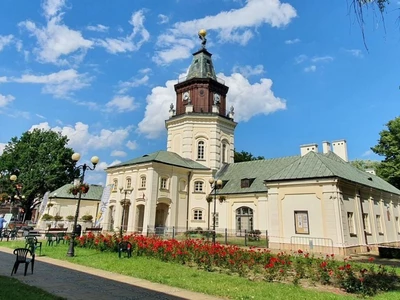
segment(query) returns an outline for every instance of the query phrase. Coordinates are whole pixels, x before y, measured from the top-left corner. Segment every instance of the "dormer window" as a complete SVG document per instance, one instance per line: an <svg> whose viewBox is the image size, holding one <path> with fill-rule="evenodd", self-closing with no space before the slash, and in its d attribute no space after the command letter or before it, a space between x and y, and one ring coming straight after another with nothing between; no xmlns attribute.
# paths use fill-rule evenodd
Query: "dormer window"
<svg viewBox="0 0 400 300"><path fill-rule="evenodd" d="M250 187L254 180L254 178L243 178L245 179L241 179L241 188L246 188Z"/></svg>

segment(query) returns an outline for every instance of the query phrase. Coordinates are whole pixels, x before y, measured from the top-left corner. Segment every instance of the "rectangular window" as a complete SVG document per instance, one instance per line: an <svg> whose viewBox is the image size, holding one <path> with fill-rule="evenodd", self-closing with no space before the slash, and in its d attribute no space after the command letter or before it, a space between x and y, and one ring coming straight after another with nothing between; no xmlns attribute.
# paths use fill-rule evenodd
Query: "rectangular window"
<svg viewBox="0 0 400 300"><path fill-rule="evenodd" d="M219 214L217 211L215 214L215 226L218 227L219 225ZM212 213L212 217L214 217L214 213ZM214 219L210 220L213 221L213 220Z"/></svg>
<svg viewBox="0 0 400 300"><path fill-rule="evenodd" d="M141 188L146 188L146 176L142 176L141 179L141 186L140 184Z"/></svg>
<svg viewBox="0 0 400 300"><path fill-rule="evenodd" d="M379 235L383 235L383 231L382 226L381 217L380 215L376 215L376 218L377 230L379 234Z"/></svg>
<svg viewBox="0 0 400 300"><path fill-rule="evenodd" d="M126 184L128 189L132 188L131 187L131 178L128 178L127 180L127 184Z"/></svg>
<svg viewBox="0 0 400 300"><path fill-rule="evenodd" d="M308 211L296 211L294 212L295 224L295 233L298 234L309 234L309 226Z"/></svg>
<svg viewBox="0 0 400 300"><path fill-rule="evenodd" d="M203 182L199 181L196 181L194 184L194 192L203 192Z"/></svg>
<svg viewBox="0 0 400 300"><path fill-rule="evenodd" d="M353 237L357 236L356 233L356 231L354 219L354 214L353 212L349 212L347 213L347 217L349 232L350 236Z"/></svg>
<svg viewBox="0 0 400 300"><path fill-rule="evenodd" d="M371 234L371 229L369 219L369 217L367 213L364 213L363 215L363 219L365 230L365 231L367 234Z"/></svg>
<svg viewBox="0 0 400 300"><path fill-rule="evenodd" d="M161 182L160 187L162 189L167 189L167 178L161 178Z"/></svg>
<svg viewBox="0 0 400 300"><path fill-rule="evenodd" d="M400 220L399 222L399 217L395 217L396 226L397 230L397 231L400 235L400 222L399 224Z"/></svg>
<svg viewBox="0 0 400 300"><path fill-rule="evenodd" d="M115 192L117 191L118 185L118 181L119 180L115 179L113 181L113 187L112 191Z"/></svg>
<svg viewBox="0 0 400 300"><path fill-rule="evenodd" d="M194 210L194 218L192 219L197 220L202 220L203 218L203 211L201 210Z"/></svg>

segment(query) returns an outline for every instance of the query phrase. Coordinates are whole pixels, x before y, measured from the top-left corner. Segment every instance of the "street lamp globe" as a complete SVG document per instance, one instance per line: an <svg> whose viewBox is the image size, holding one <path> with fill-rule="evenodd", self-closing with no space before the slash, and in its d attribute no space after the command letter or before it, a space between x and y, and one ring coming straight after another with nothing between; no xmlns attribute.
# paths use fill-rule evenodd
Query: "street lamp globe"
<svg viewBox="0 0 400 300"><path fill-rule="evenodd" d="M15 182L17 180L17 176L14 174L10 176L10 180Z"/></svg>
<svg viewBox="0 0 400 300"><path fill-rule="evenodd" d="M220 187L222 186L222 180L220 179L218 179L216 183L217 186Z"/></svg>
<svg viewBox="0 0 400 300"><path fill-rule="evenodd" d="M99 161L99 157L97 156L93 156L91 159L91 161L93 165L97 165L97 164Z"/></svg>
<svg viewBox="0 0 400 300"><path fill-rule="evenodd" d="M72 157L71 155L72 160L76 162L80 160L81 155L79 153L75 152L76 153L73 153Z"/></svg>
<svg viewBox="0 0 400 300"><path fill-rule="evenodd" d="M215 180L212 176L209 180L209 183L212 185L214 182Z"/></svg>

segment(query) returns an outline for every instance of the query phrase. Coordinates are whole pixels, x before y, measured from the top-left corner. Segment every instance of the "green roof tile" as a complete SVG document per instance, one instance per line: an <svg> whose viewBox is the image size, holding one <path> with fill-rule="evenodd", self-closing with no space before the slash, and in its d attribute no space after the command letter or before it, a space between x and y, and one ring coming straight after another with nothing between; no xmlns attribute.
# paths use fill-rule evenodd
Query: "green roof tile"
<svg viewBox="0 0 400 300"><path fill-rule="evenodd" d="M87 194L82 194L81 200L98 200L100 201L102 196L104 187L100 185L89 184L89 190ZM53 198L72 199L78 199L76 198L78 197L73 195L68 192L69 190L73 185L74 184L67 184L55 190L50 193L50 198L55 199Z"/></svg>
<svg viewBox="0 0 400 300"><path fill-rule="evenodd" d="M227 165L216 174L217 178L222 180L226 183L222 189L217 191L222 194L230 194L260 192L265 192L266 188L263 181L268 182L292 180L297 180L334 177L340 178L384 191L400 195L400 191L389 183L379 177L360 170L343 160L332 152L326 154L310 152L303 156L297 156L287 157L265 160L261 160L237 163ZM241 188L241 180L246 178L256 178L249 188Z"/></svg>
<svg viewBox="0 0 400 300"><path fill-rule="evenodd" d="M119 167L132 165L153 162L158 162L162 163L181 167L191 169L197 169L206 170L210 169L205 166L190 159L184 158L173 152L167 151L160 151L149 154L115 165L106 169L110 169Z"/></svg>

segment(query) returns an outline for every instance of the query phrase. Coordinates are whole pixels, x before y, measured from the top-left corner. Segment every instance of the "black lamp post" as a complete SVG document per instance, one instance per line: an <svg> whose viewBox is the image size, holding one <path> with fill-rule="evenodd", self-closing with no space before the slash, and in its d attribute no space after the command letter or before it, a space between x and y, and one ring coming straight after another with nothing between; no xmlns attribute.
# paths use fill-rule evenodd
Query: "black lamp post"
<svg viewBox="0 0 400 300"><path fill-rule="evenodd" d="M72 232L68 250L67 255L69 257L74 257L74 251L75 241L77 222L79 214L79 210L81 199L82 194L82 190L80 189L79 188L77 206L75 214ZM84 182L84 178L86 170L94 170L96 166L100 159L96 156L92 156L91 160L93 167L88 166L86 163L82 165L78 166L75 166L76 170L82 170L82 174L79 179L80 184ZM79 161L80 157L80 153L75 153L72 155L72 159L75 163Z"/></svg>
<svg viewBox="0 0 400 300"><path fill-rule="evenodd" d="M213 177L209 179L209 182L214 192L214 204L213 223L213 237L212 241L214 245L216 241L216 234L215 230L216 224L216 211L217 193L217 189L220 189L222 186L222 180L218 179L219 180L215 180Z"/></svg>
<svg viewBox="0 0 400 300"><path fill-rule="evenodd" d="M133 190L132 188L127 188L125 189L122 187L119 188L121 194L124 193L124 200L123 198L120 202L122 206L121 227L120 225L120 236L122 240L123 234L123 227L124 223L125 211L126 207L129 207L130 203L130 200L126 198L128 194L129 196Z"/></svg>

